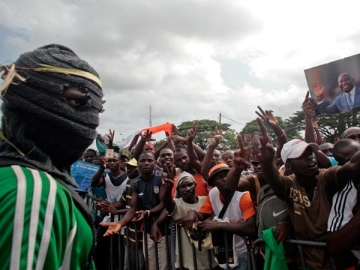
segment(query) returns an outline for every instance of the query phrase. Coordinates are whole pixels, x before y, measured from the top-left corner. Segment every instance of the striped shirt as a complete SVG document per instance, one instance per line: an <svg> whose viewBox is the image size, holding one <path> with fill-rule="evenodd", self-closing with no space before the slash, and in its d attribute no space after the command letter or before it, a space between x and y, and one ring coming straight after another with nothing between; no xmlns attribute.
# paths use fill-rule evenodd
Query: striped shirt
<svg viewBox="0 0 360 270"><path fill-rule="evenodd" d="M348 223L353 216L353 209L356 204L357 200L357 190L354 185L353 181L349 181L344 188L333 196L331 210L328 221L328 231L333 232L341 229L344 225Z"/></svg>
<svg viewBox="0 0 360 270"><path fill-rule="evenodd" d="M91 250L93 241L92 229L79 210L75 206L70 192L47 173L15 165L0 168L0 191L1 213L0 225L2 229L2 235L0 239L0 258L1 264L0 269L19 269L23 270L38 269L85 269L88 263L88 256Z"/></svg>
<svg viewBox="0 0 360 270"><path fill-rule="evenodd" d="M129 222L131 223L126 224L124 237L135 243L136 241L140 248L141 246L142 248L143 236L143 235L137 223ZM134 179L129 179L126 183L126 188L123 193L120 200L125 206L126 204L126 208L129 209L131 208L131 204L132 194L131 187L130 185L133 180Z"/></svg>

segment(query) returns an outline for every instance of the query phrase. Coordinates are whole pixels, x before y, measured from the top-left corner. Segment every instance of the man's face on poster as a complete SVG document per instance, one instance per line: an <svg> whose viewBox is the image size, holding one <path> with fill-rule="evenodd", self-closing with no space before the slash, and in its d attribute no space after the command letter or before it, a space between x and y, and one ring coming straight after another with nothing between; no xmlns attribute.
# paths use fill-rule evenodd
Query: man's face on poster
<svg viewBox="0 0 360 270"><path fill-rule="evenodd" d="M343 73L345 74L341 74L338 79L338 83L342 91L348 93L353 89L354 85L354 80L350 75Z"/></svg>

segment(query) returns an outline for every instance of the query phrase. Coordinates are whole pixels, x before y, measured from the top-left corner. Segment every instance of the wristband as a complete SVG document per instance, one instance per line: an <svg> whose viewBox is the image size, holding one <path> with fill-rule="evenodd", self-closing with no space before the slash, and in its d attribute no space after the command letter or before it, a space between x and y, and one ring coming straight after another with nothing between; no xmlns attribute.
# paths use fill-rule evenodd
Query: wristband
<svg viewBox="0 0 360 270"><path fill-rule="evenodd" d="M146 214L147 212L147 217L150 217L150 210L145 210Z"/></svg>

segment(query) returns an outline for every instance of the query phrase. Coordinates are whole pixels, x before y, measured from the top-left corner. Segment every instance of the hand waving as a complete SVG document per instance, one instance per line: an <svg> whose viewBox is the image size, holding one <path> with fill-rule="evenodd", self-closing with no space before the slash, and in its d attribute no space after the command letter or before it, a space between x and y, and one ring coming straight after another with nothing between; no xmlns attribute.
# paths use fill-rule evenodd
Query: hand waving
<svg viewBox="0 0 360 270"><path fill-rule="evenodd" d="M256 114L264 121L269 125L272 127L277 126L279 124L277 119L276 118L272 113L272 111L268 110L264 111L259 105L258 108L260 111L260 113L256 111Z"/></svg>
<svg viewBox="0 0 360 270"><path fill-rule="evenodd" d="M325 86L324 86L319 83L315 83L313 86L313 90L316 97L321 97L323 94L325 90Z"/></svg>

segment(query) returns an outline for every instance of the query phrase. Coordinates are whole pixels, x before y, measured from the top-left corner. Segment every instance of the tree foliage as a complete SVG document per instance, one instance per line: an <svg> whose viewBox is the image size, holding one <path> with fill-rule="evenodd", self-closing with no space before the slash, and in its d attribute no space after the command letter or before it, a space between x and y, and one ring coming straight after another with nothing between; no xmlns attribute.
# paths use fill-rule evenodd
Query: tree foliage
<svg viewBox="0 0 360 270"><path fill-rule="evenodd" d="M360 118L360 106L351 111L339 114L321 115L317 116L319 130L323 137L323 140L327 142L334 142L335 138L340 137L343 132L348 128L354 126L359 126Z"/></svg>
<svg viewBox="0 0 360 270"><path fill-rule="evenodd" d="M183 137L186 137L187 131L192 129L194 122L198 127L198 132L196 138L194 142L199 145L202 149L206 149L208 145L208 140L212 135L214 131L216 126L223 130L223 138L222 142L221 142L223 146L228 146L232 148L237 148L236 134L235 130L230 128L231 125L227 123L221 124L214 120L204 119L200 120L196 120L183 122L177 126L178 130L178 134Z"/></svg>
<svg viewBox="0 0 360 270"><path fill-rule="evenodd" d="M280 126L283 128L287 135L289 139L297 138L301 138L301 136L299 132L301 129L301 125L298 124L301 122L297 122L300 118L301 120L301 115L295 115L291 121L287 120L283 121L284 120L280 117L275 117L278 121ZM256 119L255 119L245 124L243 130L242 128L241 134L249 134L253 135L257 134L261 135L261 132L257 122ZM270 127L266 125L265 126L270 137L273 140L277 137L271 127ZM304 123L304 119L303 120L303 125ZM304 114L303 117L304 118Z"/></svg>
<svg viewBox="0 0 360 270"><path fill-rule="evenodd" d="M359 126L360 120L360 106L351 111L340 114L319 115L313 118L318 121L319 130L321 134L324 141L333 143L336 137L340 137L343 132L348 128L354 126ZM289 140L296 138L302 138L300 133L305 131L305 113L302 111L295 111L293 115L283 121L280 117L277 117L280 125L286 133ZM252 121L247 123L241 132L243 134L260 134L260 130L257 123L256 119ZM271 128L267 127L268 133L273 140L275 136Z"/></svg>

